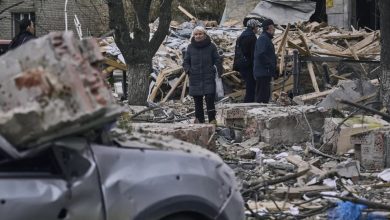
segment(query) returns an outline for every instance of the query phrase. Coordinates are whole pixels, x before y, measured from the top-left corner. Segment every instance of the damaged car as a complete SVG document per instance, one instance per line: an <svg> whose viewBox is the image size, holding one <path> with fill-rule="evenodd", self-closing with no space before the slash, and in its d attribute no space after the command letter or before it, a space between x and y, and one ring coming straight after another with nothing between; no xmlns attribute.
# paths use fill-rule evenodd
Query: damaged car
<svg viewBox="0 0 390 220"><path fill-rule="evenodd" d="M27 152L17 152L4 138L0 138L0 216L4 219L11 220L34 219L62 219L83 220L87 219L102 220L210 220L214 219L223 220L238 220L244 218L243 203L233 172L219 157L209 151L197 146L168 137L137 135L130 138L112 140L110 144L93 141L89 138L81 136L71 136L46 143Z"/></svg>

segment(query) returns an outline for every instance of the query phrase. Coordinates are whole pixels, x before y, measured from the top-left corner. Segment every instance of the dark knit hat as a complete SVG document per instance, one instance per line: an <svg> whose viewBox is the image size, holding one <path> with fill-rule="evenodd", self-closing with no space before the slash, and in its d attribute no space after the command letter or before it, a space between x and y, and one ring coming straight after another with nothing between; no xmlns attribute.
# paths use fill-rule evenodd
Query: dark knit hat
<svg viewBox="0 0 390 220"><path fill-rule="evenodd" d="M268 29L268 26L273 25L274 25L274 24L273 20L269 19L267 19L263 21L261 26L262 26L264 30Z"/></svg>

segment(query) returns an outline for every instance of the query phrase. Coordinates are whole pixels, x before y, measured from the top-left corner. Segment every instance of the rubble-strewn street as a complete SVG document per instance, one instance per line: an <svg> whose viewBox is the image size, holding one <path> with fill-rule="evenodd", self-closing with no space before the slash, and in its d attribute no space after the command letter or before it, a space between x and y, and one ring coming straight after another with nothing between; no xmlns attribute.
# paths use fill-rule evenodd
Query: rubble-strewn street
<svg viewBox="0 0 390 220"><path fill-rule="evenodd" d="M76 16L73 3L67 8L68 0L63 7L65 30L51 31L43 36L42 27L52 26L42 19L41 11L54 10L47 2L40 2L42 9L33 1L15 2L0 0L0 24L8 24L11 19L12 32L0 36L13 36L13 39L0 39L0 176L0 218L10 220L28 219L175 220L242 220L280 219L378 220L390 219L390 104L389 37L390 5L384 0L361 2L357 1L323 0L304 1L262 0L225 1L215 9L226 9L219 21L212 20L220 15L205 16L191 6L169 0L153 1L107 0L105 7L99 8L92 1L83 5L108 14L100 19L107 32L99 36L87 37L98 30L84 15ZM260 63L252 62L249 76L237 70L236 61L241 56L247 61L239 41L245 29L257 40L252 61L263 57ZM264 47L260 33L266 35L272 56L254 56ZM246 101L251 78L254 82L256 101ZM258 100L259 91L272 95L264 101ZM263 64L268 75L256 76L255 71L262 72ZM271 80L270 87L262 88L265 79ZM74 24L68 24L68 11ZM29 8L40 9L31 13ZM202 10L211 14L215 10ZM76 32L69 31L74 25Z"/></svg>
<svg viewBox="0 0 390 220"><path fill-rule="evenodd" d="M149 101L157 103L153 108L137 108L131 106L125 118L131 118L135 115L134 120L127 120L125 124L132 130L173 135L181 140L196 143L219 154L229 166L234 169L242 187L241 191L246 201L247 215L262 219L312 219L326 219L332 215L337 216L348 208L353 209L354 205L362 204L366 210L362 214L368 218L377 219L390 217L390 212L382 212L390 209L390 194L388 181L382 177L388 175L389 164L386 127L390 125L386 119L371 111L364 111L354 106L339 101L344 100L373 108L377 105L379 83L375 76L378 69L380 56L379 31L361 30L346 31L320 23L307 23L279 28L277 36L273 40L279 56L278 63L283 72L282 78L273 82L273 104L239 103L244 95L243 86L239 73L232 70L235 40L241 32L241 28L232 26L208 27L209 22L197 21L209 28L208 32L223 54L224 60L224 72L222 76L224 84L225 96L217 105L217 128L210 130L210 125L192 124L194 110L191 99L185 93L188 82L181 68L182 52L189 42L188 38L195 23L187 22L182 24L172 23L170 36L166 39L154 58L154 70L150 87ZM110 51L117 51L112 39L101 40L102 49L110 59L121 59L119 54ZM293 50L297 50L300 55L300 83L294 86L294 75ZM115 82L119 84L114 91L117 97L122 96L121 73ZM291 99L288 92L292 93L296 90L300 94ZM162 122L162 120L171 124L150 124L150 122ZM322 79L320 75L327 75L328 79ZM365 60L360 63L354 61Z"/></svg>

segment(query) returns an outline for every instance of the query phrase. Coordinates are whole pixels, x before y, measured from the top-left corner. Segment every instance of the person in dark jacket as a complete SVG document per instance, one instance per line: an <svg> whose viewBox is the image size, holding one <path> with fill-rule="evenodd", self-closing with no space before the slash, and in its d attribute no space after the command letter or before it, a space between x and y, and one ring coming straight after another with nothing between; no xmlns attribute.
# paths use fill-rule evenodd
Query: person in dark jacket
<svg viewBox="0 0 390 220"><path fill-rule="evenodd" d="M35 30L35 29L33 21L29 19L26 18L21 21L20 20L19 28L20 26L20 31L18 35L12 40L9 46L9 49L14 49L27 42L31 40L37 38L34 36Z"/></svg>
<svg viewBox="0 0 390 220"><path fill-rule="evenodd" d="M247 67L242 67L239 71L246 84L246 91L244 101L244 103L250 103L255 101L255 91L256 81L253 75L253 65L255 45L257 39L256 34L258 33L259 27L262 24L258 20L254 19L248 20L246 25L247 27L242 33L238 39L237 43L238 43L241 50L248 63Z"/></svg>
<svg viewBox="0 0 390 220"><path fill-rule="evenodd" d="M271 82L272 78L277 78L278 76L276 69L277 58L276 58L274 45L272 41L275 31L273 20L268 19L262 22L263 31L257 40L255 48L254 57L254 75L256 79L256 93L255 98L257 103L268 103L271 95Z"/></svg>
<svg viewBox="0 0 390 220"><path fill-rule="evenodd" d="M193 30L191 42L186 51L183 63L183 67L189 78L189 94L194 97L196 123L204 123L205 121L203 106L203 97L205 97L209 122L210 123L216 123L215 116L216 118L215 103L216 84L215 82L216 72L220 75L222 74L222 62L217 50L217 47L212 43L210 38L203 27L198 26Z"/></svg>

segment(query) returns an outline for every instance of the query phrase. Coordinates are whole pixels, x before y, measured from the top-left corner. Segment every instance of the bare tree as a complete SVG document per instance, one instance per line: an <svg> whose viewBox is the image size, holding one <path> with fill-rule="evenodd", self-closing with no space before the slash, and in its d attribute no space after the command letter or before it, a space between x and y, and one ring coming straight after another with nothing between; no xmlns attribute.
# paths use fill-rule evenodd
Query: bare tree
<svg viewBox="0 0 390 220"><path fill-rule="evenodd" d="M390 0L379 0L380 18L381 40L381 68L382 72L381 77L381 94L384 106L390 111Z"/></svg>
<svg viewBox="0 0 390 220"><path fill-rule="evenodd" d="M160 5L159 10L159 24L157 30L150 40L149 16L152 0L108 0L110 22L109 23L110 28L115 30L115 42L121 51L128 66L128 100L130 105L144 105L147 101L149 82L149 75L152 70L152 58L157 51L160 45L168 33L171 20L171 14L172 0L159 0ZM133 30L133 36L130 35L130 30ZM126 18L129 14L132 18Z"/></svg>

